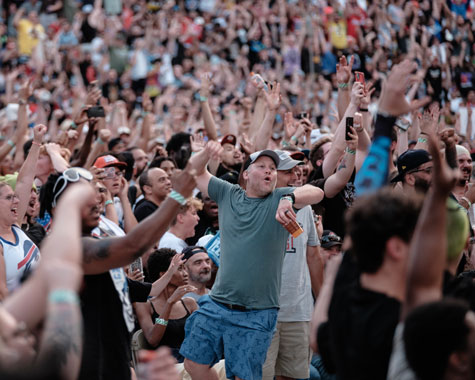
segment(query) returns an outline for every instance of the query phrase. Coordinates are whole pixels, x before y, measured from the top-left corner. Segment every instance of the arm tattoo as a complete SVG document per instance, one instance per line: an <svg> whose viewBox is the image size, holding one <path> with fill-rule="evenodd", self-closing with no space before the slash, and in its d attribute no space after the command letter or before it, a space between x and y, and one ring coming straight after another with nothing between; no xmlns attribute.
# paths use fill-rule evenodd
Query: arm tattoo
<svg viewBox="0 0 475 380"><path fill-rule="evenodd" d="M82 342L82 329L81 312L78 305L68 304L53 304L49 306L50 309L40 350L38 365L40 373L48 373L52 375L56 378L63 378L63 374L68 374L67 377L75 378L73 369L66 366L73 361L78 369L81 358Z"/></svg>
<svg viewBox="0 0 475 380"><path fill-rule="evenodd" d="M90 263L94 260L100 260L108 258L110 255L109 249L113 238L96 239L88 238L82 238L83 250L83 261L86 263Z"/></svg>
<svg viewBox="0 0 475 380"><path fill-rule="evenodd" d="M342 161L337 171L341 170L347 167L346 164L346 160L345 156L342 160Z"/></svg>

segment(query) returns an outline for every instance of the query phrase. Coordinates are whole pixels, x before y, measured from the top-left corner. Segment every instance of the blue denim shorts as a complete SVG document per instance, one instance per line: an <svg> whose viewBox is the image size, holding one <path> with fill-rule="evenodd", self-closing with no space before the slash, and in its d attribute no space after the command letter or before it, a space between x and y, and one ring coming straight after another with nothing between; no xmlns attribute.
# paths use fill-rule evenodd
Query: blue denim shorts
<svg viewBox="0 0 475 380"><path fill-rule="evenodd" d="M225 356L226 378L234 380L235 376L247 380L256 380L262 378L262 366L265 361L268 348L271 342L277 321L278 309L274 308L261 310L239 311L229 309L223 305L212 300L208 295L203 295L198 302L200 308L187 319L185 327L185 339L180 350L180 354L192 361L199 364L206 364L212 366Z"/></svg>

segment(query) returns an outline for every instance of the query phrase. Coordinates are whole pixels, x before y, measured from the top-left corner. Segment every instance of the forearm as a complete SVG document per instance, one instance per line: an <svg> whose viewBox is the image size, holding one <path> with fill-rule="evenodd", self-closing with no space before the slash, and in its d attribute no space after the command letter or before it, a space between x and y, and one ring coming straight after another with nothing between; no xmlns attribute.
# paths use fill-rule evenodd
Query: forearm
<svg viewBox="0 0 475 380"><path fill-rule="evenodd" d="M153 320L153 324L148 328L146 334L146 338L150 345L157 346L160 342L166 332L167 326L159 323L155 323ZM164 319L162 320L168 321L171 309L171 305L167 302L165 307L159 318Z"/></svg>
<svg viewBox="0 0 475 380"><path fill-rule="evenodd" d="M138 223L133 213L132 208L128 199L127 194L124 195L126 196L121 196L120 199L122 205L124 216L124 231L127 233L131 231Z"/></svg>
<svg viewBox="0 0 475 380"><path fill-rule="evenodd" d="M272 134L272 130L274 123L276 115L276 110L272 110L268 109L266 113L265 117L260 128L255 138L255 145L256 151L265 150L267 147L269 141Z"/></svg>
<svg viewBox="0 0 475 380"><path fill-rule="evenodd" d="M116 209L115 208L114 203L111 199L109 204L108 202L105 206L105 216L110 220L116 224L119 225L119 220Z"/></svg>
<svg viewBox="0 0 475 380"><path fill-rule="evenodd" d="M352 117L357 110L357 106L350 102L343 117L340 121L334 136L333 142L330 151L323 161L322 171L325 179L326 178L333 173L342 154L346 146L345 138L346 130L346 117Z"/></svg>
<svg viewBox="0 0 475 380"><path fill-rule="evenodd" d="M52 152L51 154L50 152L50 157L53 167L57 172L61 173L65 171L65 170L69 168L69 164L66 161L59 153L60 152Z"/></svg>
<svg viewBox="0 0 475 380"><path fill-rule="evenodd" d="M294 206L295 208L300 209L308 205L316 204L320 202L323 198L324 194L322 190L312 185L307 184L297 188L296 187L293 193L295 197L295 201Z"/></svg>
<svg viewBox="0 0 475 380"><path fill-rule="evenodd" d="M147 151L147 146L150 139L150 129L154 115L150 113L147 113L144 118L142 126L141 135L140 139L139 140L139 147L145 151Z"/></svg>
<svg viewBox="0 0 475 380"><path fill-rule="evenodd" d="M208 100L201 102L202 115L205 129L210 140L217 140L218 138L215 124L211 110Z"/></svg>
<svg viewBox="0 0 475 380"><path fill-rule="evenodd" d="M396 152L397 150L397 155L399 156L403 153L408 150L408 135L407 131L401 131L398 135L397 147Z"/></svg>
<svg viewBox="0 0 475 380"><path fill-rule="evenodd" d="M95 160L98 156L99 154L103 152L105 147L105 143L96 140L93 145L92 148L89 153L85 165L84 163L84 168L88 169L91 168ZM80 159L76 160L78 161L73 162L73 166L77 166L75 162L80 162Z"/></svg>
<svg viewBox="0 0 475 380"><path fill-rule="evenodd" d="M447 164L453 169L456 169L458 166L457 159L456 144L452 145L446 146L445 151L445 156Z"/></svg>
<svg viewBox="0 0 475 380"><path fill-rule="evenodd" d="M27 130L28 125L27 104L27 99L23 99L25 100L21 100L18 111L18 115L17 130L12 139L15 143L17 143L22 139L25 134Z"/></svg>
<svg viewBox="0 0 475 380"><path fill-rule="evenodd" d="M389 154L391 141L390 136L396 117L386 117L378 115L376 120L375 129L374 140L372 144L368 155L365 160L361 169L356 176L355 182L356 192L358 196L374 191L380 188L386 183L389 164Z"/></svg>
<svg viewBox="0 0 475 380"><path fill-rule="evenodd" d="M325 196L328 198L332 198L338 194L346 185L350 180L354 170L355 166L355 153L350 152L346 151L345 155L336 173L332 174L325 183L324 188Z"/></svg>
<svg viewBox="0 0 475 380"><path fill-rule="evenodd" d="M320 252L320 246L307 246L307 253L306 257L311 281L311 285L313 293L315 298L317 298L323 283L324 264Z"/></svg>
<svg viewBox="0 0 475 380"><path fill-rule="evenodd" d="M76 379L80 368L82 348L82 318L79 303L54 303L50 301L47 307L47 317L39 352L36 366L40 373L49 373L54 376L60 375L60 379Z"/></svg>
<svg viewBox="0 0 475 380"><path fill-rule="evenodd" d="M346 88L339 88L338 91L337 103L338 115L341 121L350 103L350 88L348 83Z"/></svg>
<svg viewBox="0 0 475 380"><path fill-rule="evenodd" d="M89 130L88 131L84 142L79 152L78 159L74 161L73 166L83 166L86 162L88 157L91 150L91 146L93 138L94 128L94 126L89 126Z"/></svg>
<svg viewBox="0 0 475 380"><path fill-rule="evenodd" d="M170 271L167 271L167 272L152 284L152 288L150 292L149 297L156 297L160 295L169 283L173 275Z"/></svg>
<svg viewBox="0 0 475 380"><path fill-rule="evenodd" d="M249 136L252 140L253 139L257 132L259 127L262 123L264 119L266 110L266 106L265 99L262 95L258 95L252 118L251 124L249 132Z"/></svg>
<svg viewBox="0 0 475 380"><path fill-rule="evenodd" d="M34 142L31 147L27 157L20 170L18 175L16 187L16 193L19 198L19 204L17 212L19 225L20 225L26 212L30 198L31 192L36 170L36 163L39 157L40 145L38 142Z"/></svg>

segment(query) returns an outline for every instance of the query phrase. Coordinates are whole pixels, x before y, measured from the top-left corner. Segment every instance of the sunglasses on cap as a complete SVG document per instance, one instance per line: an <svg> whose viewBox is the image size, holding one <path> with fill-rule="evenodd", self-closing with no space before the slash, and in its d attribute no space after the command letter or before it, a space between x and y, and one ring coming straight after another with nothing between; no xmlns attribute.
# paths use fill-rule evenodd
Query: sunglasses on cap
<svg viewBox="0 0 475 380"><path fill-rule="evenodd" d="M323 244L327 244L332 242L341 243L341 237L340 237L336 235L324 235L323 237L322 235L321 242Z"/></svg>
<svg viewBox="0 0 475 380"><path fill-rule="evenodd" d="M73 183L77 182L82 178L88 181L92 181L93 175L87 170L83 168L79 167L75 167L67 169L63 172L61 176L57 179L55 184L53 188L53 194L55 194L53 199L52 206L56 207L57 200L62 193L66 188L69 183Z"/></svg>

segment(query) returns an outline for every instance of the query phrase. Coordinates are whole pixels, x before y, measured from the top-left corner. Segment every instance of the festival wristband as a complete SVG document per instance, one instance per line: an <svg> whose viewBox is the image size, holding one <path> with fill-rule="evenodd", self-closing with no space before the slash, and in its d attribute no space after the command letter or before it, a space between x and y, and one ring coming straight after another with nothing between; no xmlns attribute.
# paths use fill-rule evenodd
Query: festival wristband
<svg viewBox="0 0 475 380"><path fill-rule="evenodd" d="M103 145L106 143L100 138L101 137L97 138L96 142L101 145Z"/></svg>
<svg viewBox="0 0 475 380"><path fill-rule="evenodd" d="M7 144L13 148L15 147L15 143L11 140L9 140L8 139Z"/></svg>
<svg viewBox="0 0 475 380"><path fill-rule="evenodd" d="M185 197L176 191L174 190L172 190L169 195L170 198L176 201L181 205L186 205L186 201Z"/></svg>
<svg viewBox="0 0 475 380"><path fill-rule="evenodd" d="M338 83L338 88L343 90L348 88L348 83Z"/></svg>
<svg viewBox="0 0 475 380"><path fill-rule="evenodd" d="M421 137L418 138L418 143L426 143L429 141L425 138Z"/></svg>
<svg viewBox="0 0 475 380"><path fill-rule="evenodd" d="M282 195L282 196L280 200L281 200L285 199L290 201L293 205L295 202L295 195L293 193L290 193L286 194Z"/></svg>
<svg viewBox="0 0 475 380"><path fill-rule="evenodd" d="M67 289L56 289L52 291L51 291L48 296L48 301L55 304L79 304L79 299L77 294L73 290Z"/></svg>
<svg viewBox="0 0 475 380"><path fill-rule="evenodd" d="M354 155L356 154L356 150L352 149L351 149L347 147L346 150L347 153Z"/></svg>
<svg viewBox="0 0 475 380"><path fill-rule="evenodd" d="M113 204L113 201L112 200L108 200L105 202L105 206Z"/></svg>
<svg viewBox="0 0 475 380"><path fill-rule="evenodd" d="M155 319L155 324L161 325L163 326L167 326L169 321L159 317Z"/></svg>
<svg viewBox="0 0 475 380"><path fill-rule="evenodd" d="M199 101L202 102L206 102L208 99L208 97L200 95L199 97Z"/></svg>

